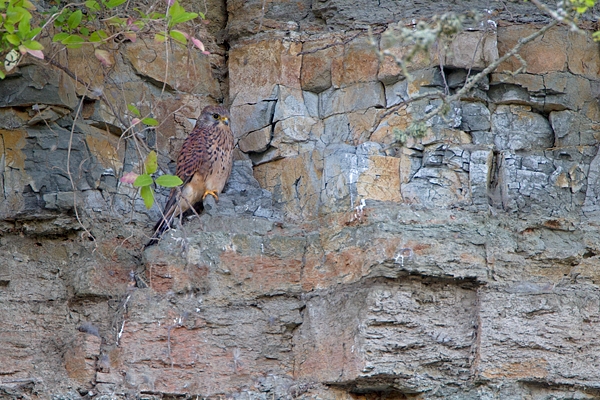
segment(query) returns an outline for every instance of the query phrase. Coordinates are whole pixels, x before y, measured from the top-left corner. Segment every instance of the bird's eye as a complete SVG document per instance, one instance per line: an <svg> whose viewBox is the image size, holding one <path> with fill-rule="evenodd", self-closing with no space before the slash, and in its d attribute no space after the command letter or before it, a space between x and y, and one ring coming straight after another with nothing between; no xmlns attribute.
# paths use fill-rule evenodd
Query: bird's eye
<svg viewBox="0 0 600 400"><path fill-rule="evenodd" d="M219 114L215 113L214 115L213 113L213 118L215 119L219 119Z"/></svg>

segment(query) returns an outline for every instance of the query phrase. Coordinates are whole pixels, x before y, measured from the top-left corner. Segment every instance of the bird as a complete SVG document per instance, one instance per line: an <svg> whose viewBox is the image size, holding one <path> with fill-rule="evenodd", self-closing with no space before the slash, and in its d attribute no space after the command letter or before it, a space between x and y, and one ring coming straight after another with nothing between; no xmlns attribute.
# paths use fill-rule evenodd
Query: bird
<svg viewBox="0 0 600 400"><path fill-rule="evenodd" d="M150 246L157 243L164 232L169 229L174 219L188 210L196 203L211 195L218 201L218 194L222 191L231 172L233 163L234 136L230 127L231 119L229 111L224 106L207 106L202 110L193 130L185 140L183 144L177 159L176 175L183 181L182 185L171 189L160 220L156 223L152 237L145 247Z"/></svg>

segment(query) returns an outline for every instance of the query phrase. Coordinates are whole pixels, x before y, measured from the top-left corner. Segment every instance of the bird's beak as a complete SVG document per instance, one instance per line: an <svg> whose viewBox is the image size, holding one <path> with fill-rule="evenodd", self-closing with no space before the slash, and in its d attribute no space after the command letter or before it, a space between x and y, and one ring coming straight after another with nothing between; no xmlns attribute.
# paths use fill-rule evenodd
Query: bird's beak
<svg viewBox="0 0 600 400"><path fill-rule="evenodd" d="M227 127L229 124L229 119L226 117L222 117L221 120Z"/></svg>

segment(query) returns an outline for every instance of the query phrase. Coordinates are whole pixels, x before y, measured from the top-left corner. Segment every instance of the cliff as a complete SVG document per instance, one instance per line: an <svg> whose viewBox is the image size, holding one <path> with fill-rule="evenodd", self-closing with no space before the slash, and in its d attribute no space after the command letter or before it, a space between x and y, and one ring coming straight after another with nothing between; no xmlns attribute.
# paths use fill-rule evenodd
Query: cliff
<svg viewBox="0 0 600 400"><path fill-rule="evenodd" d="M394 399L591 399L600 397L600 273L600 175L599 136L600 50L588 31L579 34L560 24L523 47L518 58L510 57L441 115L426 122L419 138L397 136L441 103L439 99L416 96L439 91L451 96L476 74L551 20L529 3L465 1L352 1L330 0L210 2L186 4L206 12L209 23L197 27L210 54L141 38L134 43L125 41L111 54L113 65L105 68L86 48L59 53L58 60L66 69L30 62L0 82L0 345L0 395L9 398L79 398ZM172 173L177 152L203 105L222 102L230 107L238 147L232 176L218 203L208 196L201 216L191 216L154 246L142 250L160 211L146 209L136 189L119 181L124 171L138 171L148 149L157 149L161 170ZM466 19L466 29L409 62L410 80L394 60L410 51L398 32L449 10L467 16L474 9L484 17ZM128 133L117 116L129 103L160 121L158 128ZM164 204L166 191L157 192L158 205Z"/></svg>

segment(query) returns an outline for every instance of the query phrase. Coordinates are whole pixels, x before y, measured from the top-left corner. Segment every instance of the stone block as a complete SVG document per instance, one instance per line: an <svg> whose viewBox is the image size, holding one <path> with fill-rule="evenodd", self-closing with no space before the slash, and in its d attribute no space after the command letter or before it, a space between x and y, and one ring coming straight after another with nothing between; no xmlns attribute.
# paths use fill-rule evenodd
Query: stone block
<svg viewBox="0 0 600 400"><path fill-rule="evenodd" d="M555 71L566 71L567 68L569 43L567 29L560 27L556 27L547 31L543 36L539 37L523 46L520 51L521 56L527 64L526 71L531 74L545 74ZM497 32L498 48L499 55L502 56L517 44L518 40L531 34L539 28L532 25L509 25L504 27L499 27ZM513 56L499 66L498 72L513 72L522 67L522 63ZM547 56L552 53L552 57Z"/></svg>
<svg viewBox="0 0 600 400"><path fill-rule="evenodd" d="M405 202L423 205L427 207L447 207L453 205L467 204L471 203L471 195L469 185L469 178L468 173L459 170L457 171L444 168L426 167L421 167L414 175L409 182L401 185L401 193Z"/></svg>
<svg viewBox="0 0 600 400"><path fill-rule="evenodd" d="M487 210L490 203L489 194L489 188L493 175L493 151L490 147L471 151L469 169L469 176L471 195L473 204L480 209Z"/></svg>
<svg viewBox="0 0 600 400"><path fill-rule="evenodd" d="M75 381L80 387L90 389L95 384L96 368L96 358L100 355L101 338L93 335L81 332L83 333L78 333L76 337L68 347L64 356L64 365L69 377Z"/></svg>
<svg viewBox="0 0 600 400"><path fill-rule="evenodd" d="M492 126L492 132L494 136L494 144L498 150L521 150L544 149L554 146L554 134L548 120L539 114L531 112L530 107L520 106L499 105L491 116Z"/></svg>
<svg viewBox="0 0 600 400"><path fill-rule="evenodd" d="M591 36L588 31L576 32L569 30L567 34L568 51L567 52L567 60L568 70L573 74L592 80L596 80L600 72L600 49L597 42Z"/></svg>
<svg viewBox="0 0 600 400"><path fill-rule="evenodd" d="M321 190L323 169L323 157L316 151L303 153L296 156L275 161L265 164L257 165L254 169L254 175L261 187L272 192L274 203L280 206L287 217L293 220L315 216L319 210L319 194Z"/></svg>
<svg viewBox="0 0 600 400"><path fill-rule="evenodd" d="M600 126L579 113L568 110L562 111L554 111L549 114L549 120L555 135L554 147L581 146L591 146L597 143L600 138L598 131L600 131Z"/></svg>
<svg viewBox="0 0 600 400"><path fill-rule="evenodd" d="M494 61L498 59L498 40L496 30L475 31L471 30L458 33L448 46L448 49L443 52L441 63L446 67L482 70Z"/></svg>
<svg viewBox="0 0 600 400"><path fill-rule="evenodd" d="M344 50L341 57L334 57L331 62L331 79L333 87L339 88L363 82L373 82L377 80L379 65L378 47L376 41L372 42L370 38L366 37L358 37L344 46Z"/></svg>
<svg viewBox="0 0 600 400"><path fill-rule="evenodd" d="M530 282L532 283L517 283L509 287L489 288L481 292L480 339L480 353L476 372L482 379L503 380L507 379L549 383L556 385L589 385L599 380L597 369L589 367L600 364L598 353L599 342L595 333L596 322L600 317L598 310L598 290L590 285L569 284L559 287L548 284Z"/></svg>
<svg viewBox="0 0 600 400"><path fill-rule="evenodd" d="M136 391L148 390L183 395L216 396L220 394L240 392L268 374L275 375L288 375L292 374L291 338L289 334L302 320L299 310L301 306L297 300L285 301L274 307L268 299L255 305L220 306L198 303L197 299L181 307L170 303L168 299L156 299L150 308L145 306L147 293L139 291L131 296L130 303L134 313L129 315L120 340L120 364L114 367L124 372L126 385ZM162 368L169 368L170 374L161 373Z"/></svg>
<svg viewBox="0 0 600 400"><path fill-rule="evenodd" d="M261 129L249 132L245 136L241 137L238 143L239 147L242 152L247 153L253 152L258 153L265 151L268 147L271 140L272 134L272 126L267 126Z"/></svg>
<svg viewBox="0 0 600 400"><path fill-rule="evenodd" d="M357 191L357 195L362 199L367 199L383 201L399 202L403 200L400 193L400 158L375 155L368 156L367 168L358 178L356 185Z"/></svg>
<svg viewBox="0 0 600 400"><path fill-rule="evenodd" d="M367 287L360 286L344 288L307 300L305 318L294 338L294 347L296 351L296 372L299 378L320 381L335 385L343 385L355 392L395 390L405 393L417 393L427 391L443 382L467 382L470 376L471 360L471 348L475 345L477 320L473 307L477 302L476 291L471 288L442 283L432 283L424 285L420 278L408 278L401 282L389 283L379 282ZM435 374L431 374L430 365L435 365Z"/></svg>
<svg viewBox="0 0 600 400"><path fill-rule="evenodd" d="M133 43L128 43L125 55L138 75L145 76L159 84L165 83L170 87L178 91L194 94L206 95L218 100L223 98L217 78L213 76L209 56L203 54L197 49L185 49L180 46L171 46L167 56L165 53L165 44L140 39Z"/></svg>
<svg viewBox="0 0 600 400"><path fill-rule="evenodd" d="M315 93L320 93L328 89L332 86L332 64L334 60L342 57L344 49L342 45L337 45L331 46L332 42L336 40L336 37L307 42L303 43L302 51L309 53L303 55L301 74L301 86L303 90Z"/></svg>
<svg viewBox="0 0 600 400"><path fill-rule="evenodd" d="M317 121L310 117L291 117L276 123L273 132L273 137L270 145L278 149L278 157L288 157L297 155L301 153L312 151L315 147L315 138L318 138L320 132L313 132L313 127L317 126Z"/></svg>
<svg viewBox="0 0 600 400"><path fill-rule="evenodd" d="M408 80L405 79L398 82L385 86L386 106L388 108L399 104L403 102L408 100L408 91L407 93L408 85Z"/></svg>
<svg viewBox="0 0 600 400"><path fill-rule="evenodd" d="M0 81L0 107L29 107L36 104L47 105L54 105L71 109L75 109L78 103L75 88L70 79L66 78L65 74L52 68L44 67L33 64L25 66L19 68L18 73L13 74Z"/></svg>
<svg viewBox="0 0 600 400"><path fill-rule="evenodd" d="M300 89L300 74L303 57L298 55L301 50L301 43L278 40L245 43L232 48L229 53L229 69L230 97L232 101L232 108L246 104L256 104L267 99L271 99L275 86L280 84L291 88Z"/></svg>
<svg viewBox="0 0 600 400"><path fill-rule="evenodd" d="M276 104L275 97L271 100L263 100L259 101L255 104L244 104L232 107L230 111L232 116L232 130L235 136L240 138L251 132L263 129L266 127L270 128L273 120L273 116Z"/></svg>
<svg viewBox="0 0 600 400"><path fill-rule="evenodd" d="M379 82L367 82L365 83L359 83L339 89L332 88L319 94L319 114L321 118L326 118L335 114L341 114L361 110L365 110L371 107L384 107L386 103L383 85Z"/></svg>
<svg viewBox="0 0 600 400"><path fill-rule="evenodd" d="M305 104L304 96L304 92L299 89L290 88L285 86L279 85L277 92L278 94L273 117L273 122L277 122L292 117L307 117L309 114L308 110Z"/></svg>
<svg viewBox="0 0 600 400"><path fill-rule="evenodd" d="M407 78L404 74L398 60L405 62L407 71L410 73L413 71L434 67L439 65L439 54L433 45L428 52L419 52L415 53L409 63L402 59L412 51L411 46L405 44L405 40L401 37L401 30L405 28L404 23L389 24L388 28L382 33L379 45L380 50L383 54L383 59L380 65L378 73L378 79L386 85L392 85L400 80Z"/></svg>
<svg viewBox="0 0 600 400"><path fill-rule="evenodd" d="M460 128L465 131L486 131L491 128L490 117L490 110L482 103L462 103L462 122Z"/></svg>
<svg viewBox="0 0 600 400"><path fill-rule="evenodd" d="M538 213L544 216L552 216L556 218L565 217L575 214L579 211L584 202L588 179L588 173L593 155L593 151L585 148L558 149L553 151L541 152L516 153L508 151L501 151L498 160L499 166L498 179L503 209L525 213Z"/></svg>

